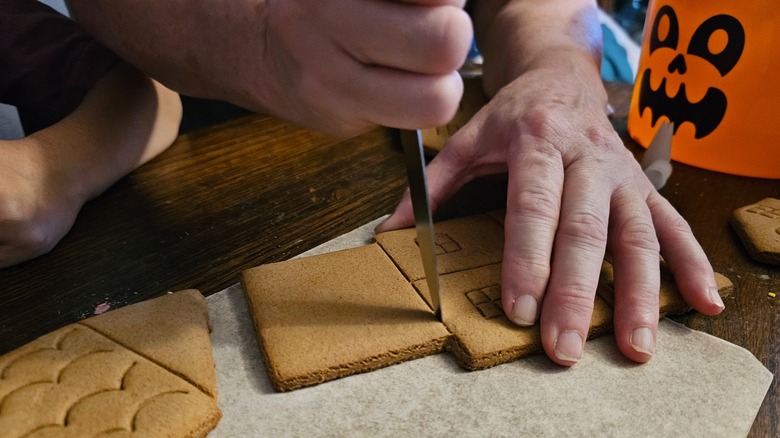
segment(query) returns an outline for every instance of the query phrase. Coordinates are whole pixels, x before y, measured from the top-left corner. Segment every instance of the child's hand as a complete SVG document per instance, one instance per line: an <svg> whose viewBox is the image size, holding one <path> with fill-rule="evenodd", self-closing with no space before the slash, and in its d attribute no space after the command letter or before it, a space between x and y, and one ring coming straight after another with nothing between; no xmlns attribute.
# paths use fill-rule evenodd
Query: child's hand
<svg viewBox="0 0 780 438"><path fill-rule="evenodd" d="M120 64L98 81L75 111L60 121L21 140L0 141L0 267L6 267L49 252L70 230L80 209L86 201L100 194L119 179L165 150L175 140L182 112L181 103L177 94L161 86L126 64Z"/></svg>
<svg viewBox="0 0 780 438"><path fill-rule="evenodd" d="M86 201L74 188L67 173L57 169L58 163L48 158L45 149L56 146L42 144L36 137L28 137L20 140L8 141L0 141L0 204L0 267L4 267L25 261L48 252L61 240L71 227L81 206Z"/></svg>

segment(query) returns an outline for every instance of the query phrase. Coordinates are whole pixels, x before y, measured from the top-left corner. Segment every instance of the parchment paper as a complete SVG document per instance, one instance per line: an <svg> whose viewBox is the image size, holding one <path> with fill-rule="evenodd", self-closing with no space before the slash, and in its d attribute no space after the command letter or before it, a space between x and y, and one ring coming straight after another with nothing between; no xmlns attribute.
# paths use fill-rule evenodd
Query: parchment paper
<svg viewBox="0 0 780 438"><path fill-rule="evenodd" d="M471 372L462 370L447 352L283 394L275 391L269 382L241 286L237 284L208 298L219 394L218 401L224 416L210 437L277 436L556 436L618 436L623 437L684 436L733 437L747 435L772 380L772 374L745 349L665 319L660 322L656 354L650 362L639 366L622 357L610 335L587 342L583 360L569 369L558 366L541 354L486 370ZM303 256L352 247L370 242L376 221L314 249Z"/></svg>

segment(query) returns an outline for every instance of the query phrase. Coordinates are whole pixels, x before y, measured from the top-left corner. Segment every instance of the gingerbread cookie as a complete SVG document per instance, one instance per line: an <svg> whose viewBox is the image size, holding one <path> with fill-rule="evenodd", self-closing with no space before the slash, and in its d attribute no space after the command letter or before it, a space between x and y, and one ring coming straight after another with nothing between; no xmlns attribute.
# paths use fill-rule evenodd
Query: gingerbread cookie
<svg viewBox="0 0 780 438"><path fill-rule="evenodd" d="M133 435L153 437L179 437L204 436L215 427L221 416L216 400L215 370L211 352L208 321L204 299L198 291L190 290L167 295L66 326L0 357L0 435L5 437L42 436L74 437L108 435Z"/></svg>
<svg viewBox="0 0 780 438"><path fill-rule="evenodd" d="M484 369L542 351L539 326L519 327L509 322L501 306L501 265L503 245L503 228L495 216L478 215L436 223L436 230L442 303L443 322L437 321L432 310L413 229L386 232L376 236L377 244L260 266L244 272L242 280L272 383L278 390L290 390L440 352L443 348L452 353L461 366L469 370ZM611 265L605 262L595 300L589 338L612 331L613 280ZM667 272L663 278L660 294L660 315L689 310ZM721 294L730 291L731 282L716 274Z"/></svg>
<svg viewBox="0 0 780 438"><path fill-rule="evenodd" d="M436 320L432 311L377 244L315 256L264 265L244 272L242 280L272 383L277 390L285 391L387 366L441 351L450 335L442 324Z"/></svg>
<svg viewBox="0 0 780 438"><path fill-rule="evenodd" d="M738 209L733 212L731 220L732 225L751 257L758 261L772 264L780 265L780 199L767 198L755 203Z"/></svg>

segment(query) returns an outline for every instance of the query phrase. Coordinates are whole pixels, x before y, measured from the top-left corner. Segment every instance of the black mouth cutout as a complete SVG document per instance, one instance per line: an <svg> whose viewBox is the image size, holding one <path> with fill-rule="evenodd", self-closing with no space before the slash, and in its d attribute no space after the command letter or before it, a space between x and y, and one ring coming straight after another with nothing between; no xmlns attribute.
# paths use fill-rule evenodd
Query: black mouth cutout
<svg viewBox="0 0 780 438"><path fill-rule="evenodd" d="M650 84L651 69L646 69L642 75L639 93L639 113L641 117L646 108L651 110L651 126L655 126L661 116L666 116L674 125L674 134L684 121L691 123L695 129L695 139L700 139L708 135L716 129L724 117L727 105L727 100L725 95L721 90L711 87L707 91L705 95L699 102L693 103L687 98L685 84L681 84L677 93L673 96L668 96L666 90L666 78L663 78L661 83L657 90L653 90Z"/></svg>

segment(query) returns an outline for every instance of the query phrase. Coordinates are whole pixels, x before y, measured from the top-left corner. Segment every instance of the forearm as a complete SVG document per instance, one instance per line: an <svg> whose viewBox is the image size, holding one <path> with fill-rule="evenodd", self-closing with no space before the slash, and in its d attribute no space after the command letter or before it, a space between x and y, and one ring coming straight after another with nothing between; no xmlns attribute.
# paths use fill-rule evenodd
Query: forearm
<svg viewBox="0 0 780 438"><path fill-rule="evenodd" d="M483 81L486 92L492 96L502 87L530 69L558 66L567 69L574 68L593 78L598 78L601 53L601 34L594 0L474 0L473 15L477 40L484 57Z"/></svg>
<svg viewBox="0 0 780 438"><path fill-rule="evenodd" d="M98 195L117 180L160 153L174 141L177 134L182 112L181 105L178 95L146 77L136 69L122 63L100 79L75 111L61 121L30 136L40 150L38 156L44 166L53 174L58 176L66 186L71 187L73 197L83 202Z"/></svg>
<svg viewBox="0 0 780 438"><path fill-rule="evenodd" d="M71 13L89 33L120 56L168 87L181 93L199 97L226 100L258 111L258 89L230 89L235 84L249 85L262 83L255 68L258 63L252 56L263 57L262 41L258 41L263 32L260 28L264 20L260 19L264 11L264 0L246 0L223 2L176 0L157 1L137 0L69 0Z"/></svg>
<svg viewBox="0 0 780 438"><path fill-rule="evenodd" d="M122 177L169 146L176 136L181 115L181 106L178 95L154 82L137 70L124 63L119 63L97 81L74 111L59 121L19 140L0 142L0 264L1 268L47 253L70 230L84 202L96 196Z"/></svg>

